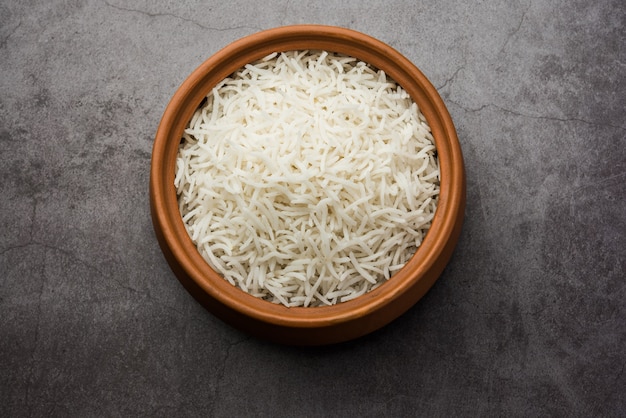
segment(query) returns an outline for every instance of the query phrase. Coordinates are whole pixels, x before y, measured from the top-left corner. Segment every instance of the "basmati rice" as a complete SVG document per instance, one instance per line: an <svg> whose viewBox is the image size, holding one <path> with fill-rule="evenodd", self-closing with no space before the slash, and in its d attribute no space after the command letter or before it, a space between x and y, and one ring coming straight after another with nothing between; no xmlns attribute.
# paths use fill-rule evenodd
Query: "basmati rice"
<svg viewBox="0 0 626 418"><path fill-rule="evenodd" d="M404 266L422 242L435 213L439 191L439 167L433 138L426 120L408 94L384 73L354 58L323 51L292 51L272 54L238 71L218 84L195 113L184 133L176 163L175 183L181 215L192 240L207 263L233 285L254 296L289 306L312 306L331 305L353 299L379 286Z"/></svg>

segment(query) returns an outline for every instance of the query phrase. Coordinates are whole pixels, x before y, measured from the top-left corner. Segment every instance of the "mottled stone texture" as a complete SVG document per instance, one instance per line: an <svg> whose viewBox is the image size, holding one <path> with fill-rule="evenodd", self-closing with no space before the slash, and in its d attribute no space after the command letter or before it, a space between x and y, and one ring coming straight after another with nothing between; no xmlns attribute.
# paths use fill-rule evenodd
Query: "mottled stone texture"
<svg viewBox="0 0 626 418"><path fill-rule="evenodd" d="M517 1L489 0L481 2L335 1L315 3L280 1L183 2L98 0L2 1L0 12L0 416L397 416L626 416L626 121L626 9L622 1ZM317 349L297 349L260 342L230 328L202 309L177 282L161 254L152 229L148 204L148 177L153 136L165 106L179 84L202 61L232 41L262 29L296 23L320 23L356 28L392 45L418 65L440 91L455 121L466 160L468 200L464 229L454 257L435 287L409 312L386 328L354 342Z"/></svg>

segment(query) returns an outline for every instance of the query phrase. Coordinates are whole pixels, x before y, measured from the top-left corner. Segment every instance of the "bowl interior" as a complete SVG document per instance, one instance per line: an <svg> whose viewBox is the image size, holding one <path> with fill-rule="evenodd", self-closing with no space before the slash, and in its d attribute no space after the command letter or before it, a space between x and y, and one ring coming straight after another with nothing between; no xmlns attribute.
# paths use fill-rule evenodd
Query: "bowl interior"
<svg viewBox="0 0 626 418"><path fill-rule="evenodd" d="M289 328L326 328L349 322L355 334L362 334L384 325L407 310L431 287L447 263L460 232L465 198L465 184L462 156L452 121L437 91L422 73L407 59L388 45L361 33L342 28L312 25L297 25L269 30L249 36L231 44L208 59L189 76L174 95L163 116L156 135L152 159L150 189L153 221L159 242L170 265L183 284L206 306L220 317L227 317L245 329L247 318L252 318L254 322ZM402 86L417 104L429 123L436 144L440 167L440 194L437 209L429 231L415 254L405 266L381 286L353 300L323 307L287 307L256 298L231 285L208 266L187 234L179 212L174 184L175 162L183 131L197 108L216 84L243 66L272 53L291 50L325 50L352 56L382 70Z"/></svg>

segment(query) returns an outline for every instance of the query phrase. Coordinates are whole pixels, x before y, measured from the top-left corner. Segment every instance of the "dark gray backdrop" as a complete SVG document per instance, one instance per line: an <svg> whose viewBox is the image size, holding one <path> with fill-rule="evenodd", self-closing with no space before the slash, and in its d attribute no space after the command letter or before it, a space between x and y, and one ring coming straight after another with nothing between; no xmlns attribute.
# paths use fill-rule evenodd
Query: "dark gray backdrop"
<svg viewBox="0 0 626 418"><path fill-rule="evenodd" d="M625 11L621 1L554 1L414 2L334 1L315 3L265 0L262 5L250 2L84 1L0 1L0 416L349 416L626 415L626 339L625 266L626 238ZM168 100L187 75L213 53L238 38L263 29L294 23L317 23L344 26L365 32L395 47L423 70L440 92L454 119L466 160L468 195L465 227L453 259L437 284L411 311L387 327L355 342L318 349L298 349L272 345L238 333L203 310L181 287L163 259L152 230L148 204L148 178L153 135Z"/></svg>

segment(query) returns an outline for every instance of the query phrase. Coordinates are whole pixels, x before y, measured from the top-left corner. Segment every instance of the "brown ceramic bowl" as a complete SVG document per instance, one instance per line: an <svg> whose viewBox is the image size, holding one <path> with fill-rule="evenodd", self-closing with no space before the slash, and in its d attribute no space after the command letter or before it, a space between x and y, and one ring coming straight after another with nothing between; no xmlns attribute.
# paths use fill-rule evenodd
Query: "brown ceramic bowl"
<svg viewBox="0 0 626 418"><path fill-rule="evenodd" d="M465 204L465 179L462 155L452 120L437 91L422 73L406 58L389 46L366 35L345 28L311 25L296 25L268 30L248 36L229 45L207 60L187 78L176 92L164 113L156 134L151 162L150 197L153 224L162 250L170 266L184 287L209 311L229 324L255 336L276 342L297 345L322 345L350 340L371 332L389 323L413 306L434 284L449 260L460 234ZM374 290L353 300L326 307L286 307L254 297L228 283L205 262L188 236L179 211L174 183L176 157L183 131L195 111L213 86L236 70L275 51L304 50L311 49L331 51L355 57L383 70L404 88L418 105L430 125L437 147L441 175L439 203L431 227L419 249L409 262L389 280Z"/></svg>

